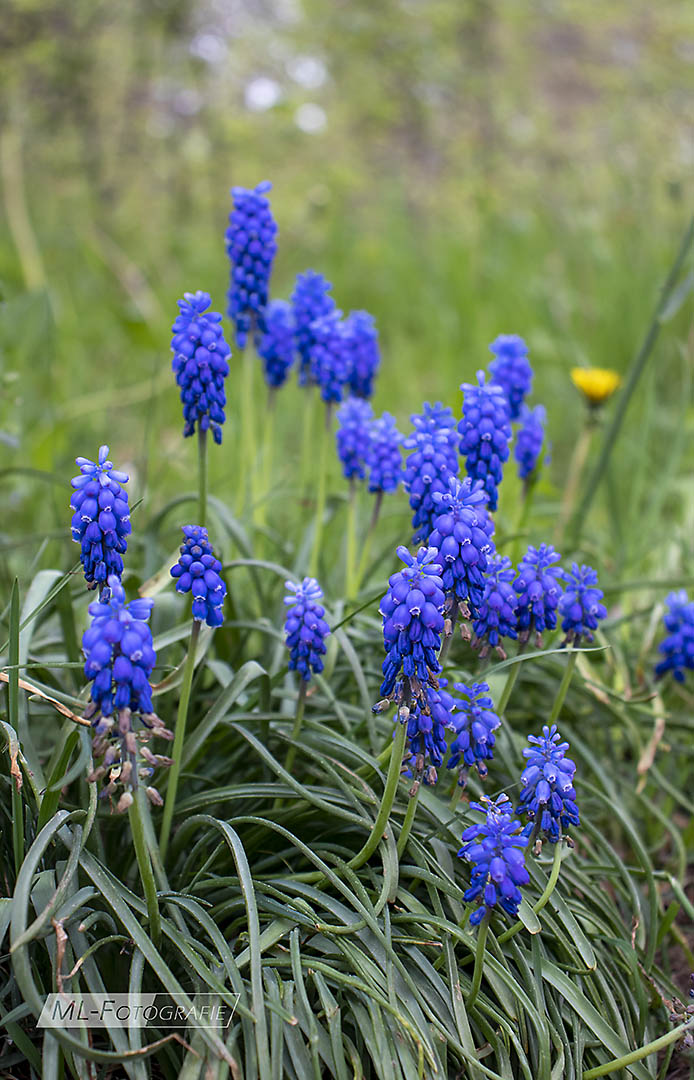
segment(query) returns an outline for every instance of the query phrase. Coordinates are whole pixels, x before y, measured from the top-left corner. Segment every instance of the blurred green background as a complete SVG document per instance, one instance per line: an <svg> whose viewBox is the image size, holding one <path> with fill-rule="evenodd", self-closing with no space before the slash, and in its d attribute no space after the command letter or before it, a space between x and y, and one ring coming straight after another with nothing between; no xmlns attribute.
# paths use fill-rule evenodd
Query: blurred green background
<svg viewBox="0 0 694 1080"><path fill-rule="evenodd" d="M77 453L94 456L99 442L110 442L114 461L133 472L132 499L143 496L151 510L170 493L194 485L194 447L181 440L180 407L169 364L169 329L182 291L204 288L223 311L228 270L223 245L231 186L270 178L281 237L272 293L287 297L296 273L311 265L329 276L340 308L367 307L377 318L384 356L374 407L394 411L403 425L424 399L441 398L460 412L459 384L488 362L487 344L500 332L524 335L537 373L533 400L547 404L554 461L542 488L548 508L559 499L568 457L583 420L583 406L567 375L575 363L626 369L637 350L694 205L694 8L689 2L469 0L205 0L20 1L5 7L0 32L0 70L2 74L0 259L1 455L7 469L42 468L66 481ZM629 411L612 464L612 480L593 511L611 522L611 558L623 568L647 565L654 543L643 516L655 519L690 491L692 316L689 296L665 327ZM31 475L3 471L3 547L12 548L22 528L33 551L67 521L67 491ZM231 362L229 421L223 449L213 451L213 484L224 497L234 493L238 379ZM300 441L302 397L293 385L280 397L281 464L291 463ZM680 522L687 546L690 521Z"/></svg>

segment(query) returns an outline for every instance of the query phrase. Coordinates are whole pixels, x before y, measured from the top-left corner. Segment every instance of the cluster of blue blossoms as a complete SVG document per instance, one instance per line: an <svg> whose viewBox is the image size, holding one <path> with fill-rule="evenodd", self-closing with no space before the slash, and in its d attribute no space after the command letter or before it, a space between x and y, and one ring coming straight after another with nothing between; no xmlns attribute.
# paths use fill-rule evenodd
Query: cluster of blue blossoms
<svg viewBox="0 0 694 1080"><path fill-rule="evenodd" d="M516 613L517 595L512 584L516 576L510 558L497 555L489 561L484 582L484 593L481 602L478 606L473 626L474 635L471 646L480 650L479 654L482 659L486 656L490 648L494 648L504 660L505 654L500 640L505 636L513 640L517 639L517 617Z"/></svg>
<svg viewBox="0 0 694 1080"><path fill-rule="evenodd" d="M576 769L575 763L564 755L570 744L562 741L555 724L550 727L544 725L541 737L528 736L530 747L522 751L528 762L521 775L521 791L519 813L525 813L531 821L536 823L538 834L543 834L551 843L556 843L571 825L579 826L580 822L573 780Z"/></svg>
<svg viewBox="0 0 694 1080"><path fill-rule="evenodd" d="M495 358L489 363L489 370L493 381L502 387L508 403L510 420L514 421L518 419L525 398L532 388L533 372L527 357L527 345L520 336L513 334L506 334L498 336L489 347Z"/></svg>
<svg viewBox="0 0 694 1080"><path fill-rule="evenodd" d="M429 547L437 549L442 567L442 579L447 600L446 611L449 616L459 605L465 617L478 610L483 598L485 583L484 576L488 563L495 550L493 541L494 525L486 510L487 496L480 481L473 483L468 476L462 483L456 477L449 477L446 491L433 493L432 498L436 507L436 515L433 522L434 527L429 537Z"/></svg>
<svg viewBox="0 0 694 1080"><path fill-rule="evenodd" d="M335 309L312 323L313 343L310 355L310 371L311 381L318 386L322 400L327 404L341 401L344 394L344 388L350 374L349 355L349 342L342 319L342 313Z"/></svg>
<svg viewBox="0 0 694 1080"><path fill-rule="evenodd" d="M290 652L289 669L298 671L302 679L307 683L313 675L323 671L323 662L322 658L326 651L325 641L330 632L329 626L325 619L325 610L320 601L324 595L316 579L307 577L298 585L289 581L285 583L290 592L283 601L288 607L285 624L286 645Z"/></svg>
<svg viewBox="0 0 694 1080"><path fill-rule="evenodd" d="M425 784L432 785L437 782L436 769L441 766L448 749L445 731L455 730L453 714L456 707L455 700L447 689L448 681L440 677L437 688L428 684L425 689L426 707L422 707L419 701L415 701L410 709L406 720L408 753L403 764L403 773L408 776L413 776L416 784L423 780ZM395 700L404 700L406 692L402 686L396 685Z"/></svg>
<svg viewBox="0 0 694 1080"><path fill-rule="evenodd" d="M518 430L514 450L514 456L518 464L518 472L521 479L528 482L535 474L542 449L545 434L546 412L544 406L538 405L531 409L523 404L520 415L521 424Z"/></svg>
<svg viewBox="0 0 694 1080"><path fill-rule="evenodd" d="M404 441L404 448L411 451L406 458L403 479L405 489L409 494L410 505L414 512L412 523L415 542L429 539L438 509L433 497L437 493L443 494L447 491L449 478L457 476L459 467L455 421L452 411L438 403L432 405L428 402L423 405L423 413L411 416L415 431Z"/></svg>
<svg viewBox="0 0 694 1080"><path fill-rule="evenodd" d="M370 398L373 393L373 384L380 362L378 335L373 317L367 311L352 311L345 321L345 330L350 358L349 369L349 384L352 395L363 398Z"/></svg>
<svg viewBox="0 0 694 1080"><path fill-rule="evenodd" d="M487 775L487 761L492 759L495 742L494 732L502 722L495 712L487 683L476 683L469 686L462 683L455 683L454 688L462 697L456 700L456 713L454 719L454 725L456 736L451 745L448 769L459 769L458 784L465 787L468 769L475 766L481 778Z"/></svg>
<svg viewBox="0 0 694 1080"><path fill-rule="evenodd" d="M332 286L321 274L309 269L305 273L297 275L295 288L291 298L294 320L296 348L299 354L299 385L306 385L310 380L311 354L315 342L314 323L335 309L335 301L329 293Z"/></svg>
<svg viewBox="0 0 694 1080"><path fill-rule="evenodd" d="M356 397L349 397L337 411L338 428L336 434L336 442L338 457L341 463L344 477L348 480L363 479L366 474L366 455L368 450L370 428L373 412L370 402Z"/></svg>
<svg viewBox="0 0 694 1080"><path fill-rule="evenodd" d="M667 598L668 609L663 619L667 635L657 648L664 658L656 665L655 671L656 677L661 678L671 671L676 681L684 683L686 670L694 670L694 602L690 601L685 590L670 593Z"/></svg>
<svg viewBox="0 0 694 1080"><path fill-rule="evenodd" d="M528 835L512 812L510 801L504 793L494 801L484 797L483 802L469 804L486 815L484 822L472 824L462 834L463 845L457 854L472 864L471 883L463 898L468 902L480 900L480 904L469 917L471 925L478 925L486 914L491 913L498 902L510 916L516 916L522 899L519 886L529 883L529 876L525 863L525 849L528 843Z"/></svg>
<svg viewBox="0 0 694 1080"><path fill-rule="evenodd" d="M596 571L589 566L573 563L571 571L563 574L565 589L559 600L558 611L562 619L562 628L566 635L566 642L572 642L578 645L582 637L590 643L593 639L593 631L597 629L599 622L607 616L607 609L602 602L604 593L598 587L598 577Z"/></svg>
<svg viewBox="0 0 694 1080"><path fill-rule="evenodd" d="M177 301L180 312L172 327L173 335L171 346L173 354L172 366L180 391L184 421L184 436L193 436L197 422L202 433L210 429L217 444L222 442L222 425L225 421L225 380L229 372L228 360L231 350L224 338L221 324L222 314L207 311L211 302L209 294L199 291L184 294L184 299Z"/></svg>
<svg viewBox="0 0 694 1080"><path fill-rule="evenodd" d="M397 428L395 418L385 411L381 417L374 419L369 426L366 460L368 475L368 490L372 493L380 492L391 493L395 492L401 483L403 474L403 466L401 448L403 437Z"/></svg>
<svg viewBox="0 0 694 1080"><path fill-rule="evenodd" d="M265 331L264 315L268 302L270 277L277 248L276 238L277 226L273 218L267 193L273 185L265 180L252 189L237 187L232 188L233 206L225 236L227 254L231 263L231 272L227 313L235 324L237 345L241 348L245 346L249 333L253 330Z"/></svg>
<svg viewBox="0 0 694 1080"><path fill-rule="evenodd" d="M72 519L72 539L81 546L80 557L87 583L92 588L99 586L103 589L109 577L114 574L119 580L124 569L122 556L127 549L127 537L131 531L128 496L123 487L128 480L127 474L116 470L108 457L109 447L103 444L99 450L97 463L81 456L75 460L81 474L71 480L74 491L70 504L74 512Z"/></svg>
<svg viewBox="0 0 694 1080"><path fill-rule="evenodd" d="M195 525L182 526L185 540L180 549L181 555L169 572L176 581L176 591L182 593L192 592L192 618L199 622L205 621L211 627L221 626L223 619L223 605L226 594L226 586L220 575L222 564L215 556L213 546L209 543L207 528Z"/></svg>
<svg viewBox="0 0 694 1080"><path fill-rule="evenodd" d="M526 642L533 632L539 637L545 629L553 630L557 623L557 610L562 591L561 581L564 573L556 564L561 557L552 546L542 543L539 548L531 546L519 564L519 574L513 586L519 595L516 610L518 631L521 642Z"/></svg>
<svg viewBox="0 0 694 1080"><path fill-rule="evenodd" d="M460 434L460 454L465 458L467 476L481 481L489 497L489 508L492 512L497 509L498 497L498 486L501 482L504 462L508 460L511 431L509 405L505 390L497 383L485 381L485 375L481 370L478 374L478 385L462 384L463 395L463 416L457 428Z"/></svg>
<svg viewBox="0 0 694 1080"><path fill-rule="evenodd" d="M265 330L256 334L256 347L263 364L265 380L269 387L275 389L281 387L286 381L295 358L295 331L292 307L286 300L272 300L267 306L264 320Z"/></svg>

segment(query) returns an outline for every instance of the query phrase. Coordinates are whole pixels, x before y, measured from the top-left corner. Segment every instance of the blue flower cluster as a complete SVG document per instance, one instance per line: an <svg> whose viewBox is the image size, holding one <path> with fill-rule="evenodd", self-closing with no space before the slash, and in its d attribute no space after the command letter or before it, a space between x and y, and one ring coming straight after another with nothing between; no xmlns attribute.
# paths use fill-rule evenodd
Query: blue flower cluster
<svg viewBox="0 0 694 1080"><path fill-rule="evenodd" d="M422 413L411 417L415 430L404 442L405 449L411 451L406 458L403 480L405 489L409 494L410 505L414 512L412 523L414 531L414 541L427 540L434 526L434 522L438 509L433 497L436 492L443 493L448 490L448 481L451 476L457 476L459 467L454 417L450 409L445 408L439 403L432 405L425 403Z"/></svg>
<svg viewBox="0 0 694 1080"><path fill-rule="evenodd" d="M520 336L513 334L505 334L498 336L489 347L495 358L489 364L492 381L502 387L506 396L509 408L510 419L514 421L519 417L523 401L532 388L533 372L527 357L527 345Z"/></svg>
<svg viewBox="0 0 694 1080"><path fill-rule="evenodd" d="M668 610L663 619L667 635L657 648L664 658L655 666L656 678L661 678L670 671L678 682L685 682L685 670L694 670L694 602L690 601L685 590L669 593L667 600Z"/></svg>
<svg viewBox="0 0 694 1080"><path fill-rule="evenodd" d="M397 428L395 419L390 413L384 412L381 417L374 419L369 426L368 441L366 449L366 464L368 472L368 492L379 492L392 493L397 490L403 476L403 466L401 448L403 437Z"/></svg>
<svg viewBox="0 0 694 1080"><path fill-rule="evenodd" d="M470 613L465 604L476 614L483 599L485 584L484 574L495 549L493 541L494 524L486 509L487 495L480 482L473 483L468 477L462 483L456 477L448 477L447 491L433 493L432 498L436 507L433 530L429 538L429 546L438 550L438 559L443 568L442 578L447 599L447 612L453 611L456 604L461 605L466 618Z"/></svg>
<svg viewBox="0 0 694 1080"><path fill-rule="evenodd" d="M108 456L109 446L103 445L99 450L97 463L82 457L75 459L81 474L70 481L74 490L70 505L74 512L72 519L72 539L81 545L80 557L86 580L90 587L105 586L108 578L114 574L119 580L123 570L122 554L127 550L127 537L131 531L127 493L122 486L129 480L127 474L115 470Z"/></svg>
<svg viewBox="0 0 694 1080"><path fill-rule="evenodd" d="M459 768L459 784L464 787L469 767L475 766L480 776L485 777L488 771L485 762L492 759L495 742L494 731L501 725L501 720L494 711L494 705L489 693L489 687L487 683L472 684L454 683L454 689L461 697L455 699L455 712L453 719L456 736L450 747L450 755L447 767L451 769Z"/></svg>
<svg viewBox="0 0 694 1080"><path fill-rule="evenodd" d="M572 571L564 573L565 590L559 600L558 611L562 620L562 628L566 635L566 642L574 642L577 646L583 637L589 642L593 640L593 631L597 628L600 621L606 617L607 609L602 602L604 594L598 586L597 572L589 566L572 563Z"/></svg>
<svg viewBox="0 0 694 1080"><path fill-rule="evenodd" d="M172 366L180 392L184 421L184 437L194 435L196 421L203 432L211 428L216 443L222 443L222 425L225 421L226 398L224 381L229 372L228 360L231 350L224 338L221 325L222 314L207 311L212 301L208 293L184 293L184 299L177 301L180 312L172 327L173 336L171 344L173 355Z"/></svg>
<svg viewBox="0 0 694 1080"><path fill-rule="evenodd" d="M294 339L295 332L292 308L288 301L274 300L267 305L264 322L265 330L256 334L256 347L262 362L266 382L270 388L278 388L285 383L295 358Z"/></svg>
<svg viewBox="0 0 694 1080"><path fill-rule="evenodd" d="M407 706L415 698L425 710L427 706L424 688L441 670L438 657L444 625L443 610L445 599L436 549L421 547L415 557L404 547L398 547L397 554L406 567L390 576L388 589L378 609L383 617L383 630L386 658L383 663L383 680L380 693L387 698L392 697L402 672L403 694L402 699Z"/></svg>
<svg viewBox="0 0 694 1080"><path fill-rule="evenodd" d="M277 229L266 193L271 190L272 184L265 180L252 189L237 187L232 188L233 209L229 216L229 225L225 233L226 251L232 265L228 295L228 315L235 322L237 343L240 349L245 346L249 331L257 329L264 330L264 312L268 302L269 284L274 259L277 249L276 239Z"/></svg>
<svg viewBox="0 0 694 1080"><path fill-rule="evenodd" d="M516 614L517 596L512 583L517 576L509 558L497 555L489 561L484 582L484 593L473 625L474 637L472 643L474 648L480 648L480 657L485 658L490 647L496 649L501 658L506 658L501 643L501 638L506 637L515 640L517 636L516 626L517 620Z"/></svg>
<svg viewBox="0 0 694 1080"><path fill-rule="evenodd" d="M322 400L328 404L341 401L349 372L348 344L342 320L342 313L336 309L312 323L313 343L311 349L310 372L312 382L318 385Z"/></svg>
<svg viewBox="0 0 694 1080"><path fill-rule="evenodd" d="M322 657L326 651L325 639L331 631L324 617L325 609L319 602L324 595L315 578L305 577L300 584L284 582L291 593L285 597L284 602L288 607L285 623L286 646L290 651L289 669L298 671L304 681L309 682L313 673L320 673L323 669Z"/></svg>
<svg viewBox="0 0 694 1080"><path fill-rule="evenodd" d="M463 406L463 416L457 427L461 436L459 450L465 460L467 475L474 480L481 480L489 496L489 511L497 510L498 488L502 478L502 466L509 456L509 443L511 436L511 428L509 420L509 407L505 392L496 382L485 383L484 373L480 371L478 375L478 385L464 384L460 385L464 395Z"/></svg>
<svg viewBox="0 0 694 1080"><path fill-rule="evenodd" d="M564 755L570 745L562 741L555 724L550 727L544 725L541 737L529 736L528 741L532 747L522 750L527 762L521 776L522 788L518 813L527 815L531 822L535 822L535 828L553 843L557 842L570 826L580 824L574 785L575 763Z"/></svg>
<svg viewBox="0 0 694 1080"><path fill-rule="evenodd" d="M369 402L357 397L349 397L339 408L336 413L338 424L336 435L336 443L338 456L341 462L344 476L346 480L361 479L365 478L366 456L368 452L372 414L372 408Z"/></svg>
<svg viewBox="0 0 694 1080"><path fill-rule="evenodd" d="M214 555L214 550L209 541L207 529L196 525L182 526L185 540L181 546L179 559L170 570L170 574L176 581L176 591L182 593L192 592L192 616L197 621L205 621L210 627L217 627L223 624L223 606L226 593L226 586L220 575L222 564Z"/></svg>
<svg viewBox="0 0 694 1080"><path fill-rule="evenodd" d="M329 294L332 285L319 273L309 270L302 274L297 275L295 288L291 298L294 316L295 340L300 359L299 378L300 385L306 385L310 380L311 354L315 340L313 328L314 322L329 314L335 307L335 301Z"/></svg>
<svg viewBox="0 0 694 1080"><path fill-rule="evenodd" d="M529 883L529 875L525 865L525 849L529 840L517 818L513 816L511 804L507 796L502 794L495 802L483 797L483 803L470 803L471 807L482 812L487 817L483 823L475 824L466 829L462 836L463 845L457 854L472 864L471 885L464 895L466 901L480 900L480 904L470 917L470 925L478 925L486 913L491 913L498 902L510 916L516 916L522 899L519 886Z"/></svg>
<svg viewBox="0 0 694 1080"><path fill-rule="evenodd" d="M428 685L425 689L426 708L422 708L419 702L415 702L409 713L407 721L407 734L409 758L406 763L405 774L414 777L416 783L423 779L425 784L431 785L437 782L437 768L441 766L448 750L445 731L454 729L454 719L452 714L456 706L455 700L447 689L448 681L442 678L438 680L438 688ZM404 695L404 688L396 687L396 698L402 699Z"/></svg>
<svg viewBox="0 0 694 1080"><path fill-rule="evenodd" d="M518 567L519 573L514 583L515 590L518 594L517 613L517 624L520 642L526 642L534 631L538 636L546 629L555 629L557 622L557 608L561 597L563 572L560 567L555 565L561 557L552 546L542 543L538 549L530 545L526 554L521 560Z"/></svg>
<svg viewBox="0 0 694 1080"><path fill-rule="evenodd" d="M370 398L373 393L373 384L380 362L378 335L373 317L367 311L352 311L345 321L345 332L347 336L349 357L349 383L352 395L363 398Z"/></svg>
<svg viewBox="0 0 694 1080"><path fill-rule="evenodd" d="M537 467L545 436L546 411L543 405L538 405L531 409L527 406L523 405L520 416L521 424L517 432L514 454L518 467L519 477L523 480L528 480L534 473Z"/></svg>

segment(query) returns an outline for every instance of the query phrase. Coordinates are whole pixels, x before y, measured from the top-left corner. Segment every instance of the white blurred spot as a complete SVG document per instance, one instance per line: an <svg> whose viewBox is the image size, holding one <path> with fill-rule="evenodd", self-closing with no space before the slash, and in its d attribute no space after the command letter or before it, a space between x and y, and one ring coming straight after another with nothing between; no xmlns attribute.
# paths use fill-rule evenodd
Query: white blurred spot
<svg viewBox="0 0 694 1080"><path fill-rule="evenodd" d="M246 85L244 93L245 106L250 110L260 112L271 108L279 102L282 96L281 86L275 80L265 77L259 77L254 79Z"/></svg>
<svg viewBox="0 0 694 1080"><path fill-rule="evenodd" d="M196 33L189 46L190 53L210 64L218 64L225 60L228 51L226 43L221 36L213 32L207 32Z"/></svg>
<svg viewBox="0 0 694 1080"><path fill-rule="evenodd" d="M299 56L287 61L287 72L294 82L307 89L316 89L323 85L327 76L327 69L322 60L311 56Z"/></svg>
<svg viewBox="0 0 694 1080"><path fill-rule="evenodd" d="M309 134L314 134L320 132L326 127L327 121L327 116L325 110L320 106L314 103L305 103L298 108L294 115L294 121L297 127L302 131Z"/></svg>
<svg viewBox="0 0 694 1080"><path fill-rule="evenodd" d="M203 103L202 95L196 90L188 88L180 90L174 97L172 102L174 111L180 115L185 116L193 116L199 111Z"/></svg>

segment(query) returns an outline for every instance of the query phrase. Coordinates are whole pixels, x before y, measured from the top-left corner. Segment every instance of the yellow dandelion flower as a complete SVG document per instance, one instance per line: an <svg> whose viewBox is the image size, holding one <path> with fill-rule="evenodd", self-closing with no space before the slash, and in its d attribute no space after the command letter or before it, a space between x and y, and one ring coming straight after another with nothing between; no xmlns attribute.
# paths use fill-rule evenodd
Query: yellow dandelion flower
<svg viewBox="0 0 694 1080"><path fill-rule="evenodd" d="M576 367L571 369L570 376L573 383L586 397L590 405L595 406L600 405L612 395L621 383L621 377L615 370L595 367L590 368Z"/></svg>

